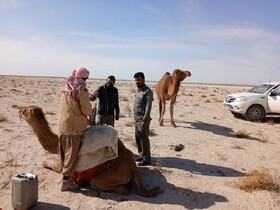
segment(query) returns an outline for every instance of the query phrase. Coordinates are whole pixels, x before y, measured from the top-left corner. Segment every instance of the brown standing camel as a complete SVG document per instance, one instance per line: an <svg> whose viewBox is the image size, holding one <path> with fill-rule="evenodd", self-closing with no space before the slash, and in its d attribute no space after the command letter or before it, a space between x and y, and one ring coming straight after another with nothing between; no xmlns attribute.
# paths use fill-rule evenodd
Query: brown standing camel
<svg viewBox="0 0 280 210"><path fill-rule="evenodd" d="M191 76L191 72L187 71L183 71L179 69L175 69L172 74L172 77L169 72L166 72L157 84L155 90L157 95L159 106L159 125L163 127L163 117L165 112L166 106L166 100L170 100L170 108L171 126L176 127L176 125L173 118L174 106L181 81L183 81L186 77L190 77Z"/></svg>
<svg viewBox="0 0 280 210"><path fill-rule="evenodd" d="M124 147L120 140L119 139L119 144L122 144L122 145L118 150L118 157L103 164L103 166L97 167L97 171L89 178L88 183L93 189L103 191L114 191L121 194L129 194L128 184L133 180L136 182L137 188L138 193L143 196L154 196L159 193L159 187L156 187L150 190L146 190L143 185L142 180L139 169L137 167L133 155L131 151ZM19 113L20 118L25 120L32 128L40 143L45 150L53 154L57 154L58 140L58 136L52 132L46 119L42 109L36 106L29 106L20 108ZM43 167L53 170L59 173L61 168L59 160L46 160L42 162Z"/></svg>

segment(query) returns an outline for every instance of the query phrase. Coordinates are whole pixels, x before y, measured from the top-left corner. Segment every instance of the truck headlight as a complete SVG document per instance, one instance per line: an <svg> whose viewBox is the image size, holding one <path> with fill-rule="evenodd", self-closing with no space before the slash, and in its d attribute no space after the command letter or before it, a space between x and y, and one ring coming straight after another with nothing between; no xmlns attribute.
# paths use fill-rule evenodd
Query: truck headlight
<svg viewBox="0 0 280 210"><path fill-rule="evenodd" d="M241 97L236 97L235 101L238 102L242 102L246 100L246 96L239 96Z"/></svg>

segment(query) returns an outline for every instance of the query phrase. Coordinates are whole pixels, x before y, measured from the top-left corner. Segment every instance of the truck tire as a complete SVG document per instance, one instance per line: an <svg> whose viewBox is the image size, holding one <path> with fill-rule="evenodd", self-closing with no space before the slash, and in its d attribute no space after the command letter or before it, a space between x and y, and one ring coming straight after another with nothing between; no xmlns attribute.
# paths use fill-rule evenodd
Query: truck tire
<svg viewBox="0 0 280 210"><path fill-rule="evenodd" d="M262 120L265 116L265 112L263 107L259 105L253 105L248 108L246 113L245 116L247 120L254 122Z"/></svg>

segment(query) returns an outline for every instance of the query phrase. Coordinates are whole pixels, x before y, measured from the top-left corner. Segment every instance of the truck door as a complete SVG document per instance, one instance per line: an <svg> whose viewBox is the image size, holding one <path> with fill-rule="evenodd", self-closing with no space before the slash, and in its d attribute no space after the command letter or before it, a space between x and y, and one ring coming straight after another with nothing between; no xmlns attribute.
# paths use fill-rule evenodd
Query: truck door
<svg viewBox="0 0 280 210"><path fill-rule="evenodd" d="M268 112L275 113L280 113L280 86L270 92L268 96Z"/></svg>

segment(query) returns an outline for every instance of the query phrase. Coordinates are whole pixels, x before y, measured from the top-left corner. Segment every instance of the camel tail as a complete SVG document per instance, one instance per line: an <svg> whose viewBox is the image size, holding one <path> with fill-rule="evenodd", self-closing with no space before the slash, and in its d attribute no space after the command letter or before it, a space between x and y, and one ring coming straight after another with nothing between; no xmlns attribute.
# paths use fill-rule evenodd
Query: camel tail
<svg viewBox="0 0 280 210"><path fill-rule="evenodd" d="M143 185L141 176L138 168L136 166L136 170L134 172L134 180L137 186L137 190L140 195L147 197L151 197L155 196L159 193L160 189L160 187L159 186L155 187L154 188L149 190L145 189Z"/></svg>

